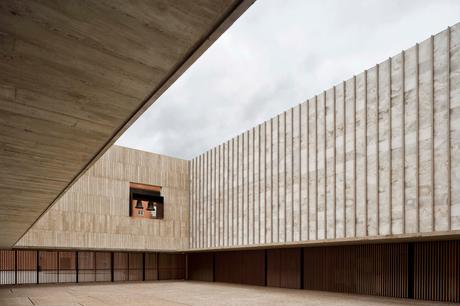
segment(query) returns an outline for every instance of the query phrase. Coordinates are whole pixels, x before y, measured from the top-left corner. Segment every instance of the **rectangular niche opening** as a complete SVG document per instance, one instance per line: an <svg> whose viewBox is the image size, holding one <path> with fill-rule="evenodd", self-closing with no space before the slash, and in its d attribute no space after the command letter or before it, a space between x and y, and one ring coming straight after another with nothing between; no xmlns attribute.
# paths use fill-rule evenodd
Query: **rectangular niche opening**
<svg viewBox="0 0 460 306"><path fill-rule="evenodd" d="M130 189L129 212L131 218L138 219L163 219L164 211L164 199L161 195L161 187L157 186L135 183L130 183Z"/></svg>

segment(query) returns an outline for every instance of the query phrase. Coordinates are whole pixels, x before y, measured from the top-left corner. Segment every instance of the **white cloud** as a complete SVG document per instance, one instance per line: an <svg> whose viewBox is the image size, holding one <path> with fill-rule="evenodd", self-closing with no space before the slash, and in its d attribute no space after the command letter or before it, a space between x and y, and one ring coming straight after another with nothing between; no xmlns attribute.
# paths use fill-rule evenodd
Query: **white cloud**
<svg viewBox="0 0 460 306"><path fill-rule="evenodd" d="M192 158L242 132L332 86L372 66L459 21L460 1L452 0L327 0L321 1L291 0L284 1L272 0L260 0L253 5L234 25L215 42L213 46L142 115L116 143L120 145L188 159Z"/></svg>

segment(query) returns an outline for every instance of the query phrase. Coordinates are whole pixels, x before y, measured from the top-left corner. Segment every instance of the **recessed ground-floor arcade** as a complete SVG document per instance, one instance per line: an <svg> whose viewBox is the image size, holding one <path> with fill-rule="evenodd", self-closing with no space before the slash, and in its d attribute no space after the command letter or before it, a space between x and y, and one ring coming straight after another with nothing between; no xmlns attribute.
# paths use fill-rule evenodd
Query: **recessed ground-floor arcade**
<svg viewBox="0 0 460 306"><path fill-rule="evenodd" d="M107 283L63 284L55 285L24 286L5 288L0 289L0 305L82 305L86 306L93 305L340 305L344 306L348 305L358 306L363 305L437 305L432 302L338 293L265 287L245 285L188 281L153 281L155 282L131 283ZM451 305L444 303L439 303L439 305Z"/></svg>
<svg viewBox="0 0 460 306"><path fill-rule="evenodd" d="M62 296L75 301L74 293L78 295L80 285L89 285L87 292L93 292L96 296L103 295L100 302L104 302L106 293L110 305L114 296L120 295L120 301L131 295L147 301L151 294L154 300L178 303L202 304L225 301L234 295L237 299L234 304L260 303L265 304L269 301L274 304L297 303L303 299L314 300L318 298L331 297L325 304L336 305L338 296L318 292L331 292L347 294L339 297L348 297L355 294L405 299L397 303L407 303L411 300L421 300L441 302L460 302L460 240L404 242L324 246L304 246L276 248L229 250L208 250L170 253L158 252L66 250L34 250L28 249L0 250L0 290L5 298L26 298L31 302L34 296L27 296L30 292L53 304L56 297ZM203 282L194 289L180 282L167 287L162 281L181 281ZM191 296L184 300L175 296ZM20 303L25 299L11 299ZM219 284L232 284L238 287L227 286ZM130 287L127 282L133 282L134 287ZM219 287L207 287L215 284ZM172 295L162 296L168 292ZM291 289L285 291L277 289Z"/></svg>

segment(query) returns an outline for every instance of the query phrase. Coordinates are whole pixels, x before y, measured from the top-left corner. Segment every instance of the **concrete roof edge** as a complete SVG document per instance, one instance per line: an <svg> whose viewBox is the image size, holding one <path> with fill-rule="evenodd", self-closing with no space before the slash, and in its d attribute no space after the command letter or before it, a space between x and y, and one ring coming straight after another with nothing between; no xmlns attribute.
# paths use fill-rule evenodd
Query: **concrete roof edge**
<svg viewBox="0 0 460 306"><path fill-rule="evenodd" d="M144 100L140 105L118 129L114 133L95 155L77 174L71 181L58 195L39 216L16 241L12 247L16 247L16 245L24 236L40 219L62 196L116 141L162 94L203 54L254 2L256 0L239 0L230 8L201 40L191 48L184 58L167 76Z"/></svg>

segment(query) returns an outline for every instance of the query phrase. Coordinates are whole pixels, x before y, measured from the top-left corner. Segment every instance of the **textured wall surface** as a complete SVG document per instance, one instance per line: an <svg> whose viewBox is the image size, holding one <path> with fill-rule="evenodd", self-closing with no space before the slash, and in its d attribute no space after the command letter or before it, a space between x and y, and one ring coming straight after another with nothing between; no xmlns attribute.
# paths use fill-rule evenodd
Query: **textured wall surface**
<svg viewBox="0 0 460 306"><path fill-rule="evenodd" d="M189 161L114 146L48 211L18 243L18 247L81 248L149 250L176 250L254 246L291 243L369 239L387 237L415 237L420 235L460 233L460 74L460 23L450 28L277 116ZM162 193L165 197L165 220L134 220L128 217L129 181L162 186Z"/></svg>
<svg viewBox="0 0 460 306"><path fill-rule="evenodd" d="M71 248L106 249L151 250L180 250L188 248L189 242L189 176L188 161L116 146L113 146L72 186L52 208L47 211L15 246L24 247ZM161 192L165 199L164 220L145 220L133 219L129 217L129 182L141 183L162 186Z"/></svg>
<svg viewBox="0 0 460 306"><path fill-rule="evenodd" d="M460 23L450 28L277 116L191 160L191 212L190 216L191 248L225 247L372 237L415 236L421 233L447 233L460 230Z"/></svg>

